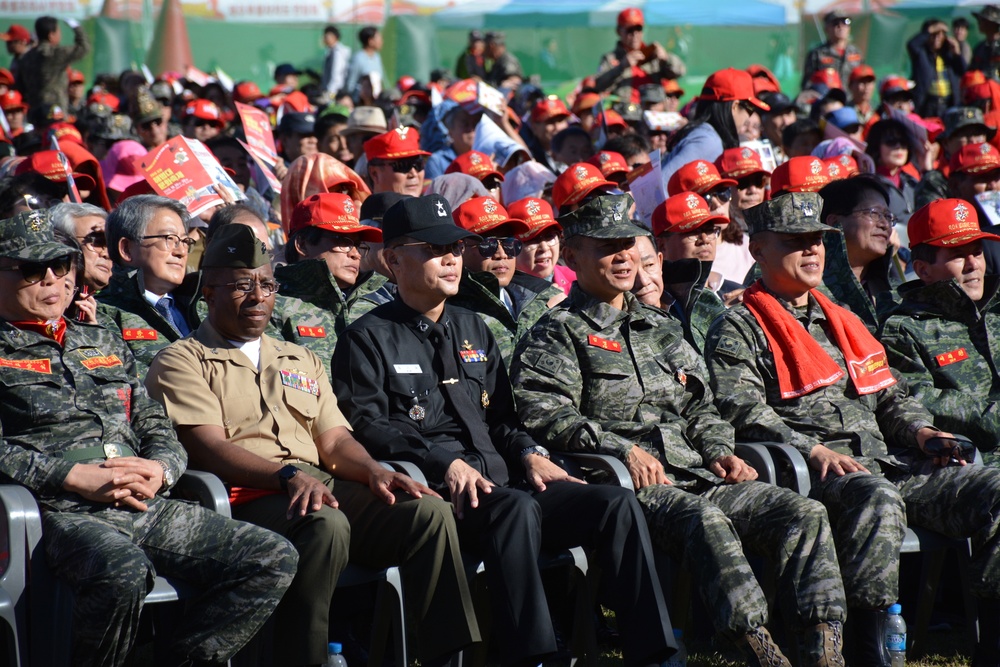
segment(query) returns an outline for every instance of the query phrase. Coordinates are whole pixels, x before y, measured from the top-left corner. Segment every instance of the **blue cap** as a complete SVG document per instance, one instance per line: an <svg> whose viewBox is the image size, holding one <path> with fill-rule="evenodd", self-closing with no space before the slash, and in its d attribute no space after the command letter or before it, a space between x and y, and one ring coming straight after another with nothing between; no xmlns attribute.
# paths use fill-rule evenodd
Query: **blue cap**
<svg viewBox="0 0 1000 667"><path fill-rule="evenodd" d="M888 609L888 613L894 615L901 614L901 605L898 603L890 605Z"/></svg>
<svg viewBox="0 0 1000 667"><path fill-rule="evenodd" d="M830 112L826 115L826 119L837 127L843 130L852 126L860 125L860 120L855 109L851 107L846 106Z"/></svg>
<svg viewBox="0 0 1000 667"><path fill-rule="evenodd" d="M342 645L343 644L339 643L332 642L328 644L328 654L338 654L342 653Z"/></svg>

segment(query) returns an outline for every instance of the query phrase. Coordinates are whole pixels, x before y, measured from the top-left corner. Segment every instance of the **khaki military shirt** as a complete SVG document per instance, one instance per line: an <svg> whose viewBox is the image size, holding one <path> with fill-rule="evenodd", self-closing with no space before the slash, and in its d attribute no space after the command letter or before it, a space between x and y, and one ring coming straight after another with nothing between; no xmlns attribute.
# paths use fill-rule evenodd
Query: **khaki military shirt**
<svg viewBox="0 0 1000 667"><path fill-rule="evenodd" d="M322 364L314 353L294 344L275 340L266 335L261 337L260 370L256 369L246 354L228 342L206 320L192 336L176 342L157 354L145 380L150 394L164 404L167 414L175 426L215 425L224 428L227 440L274 463L296 460L319 466L319 456L315 441L323 433L337 426L350 427L340 410Z"/></svg>

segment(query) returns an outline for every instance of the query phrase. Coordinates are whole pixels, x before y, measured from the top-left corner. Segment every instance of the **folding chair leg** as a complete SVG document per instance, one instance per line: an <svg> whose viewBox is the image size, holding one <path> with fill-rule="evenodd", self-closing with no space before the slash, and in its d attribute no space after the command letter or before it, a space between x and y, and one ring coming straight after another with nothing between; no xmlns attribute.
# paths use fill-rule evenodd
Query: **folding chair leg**
<svg viewBox="0 0 1000 667"><path fill-rule="evenodd" d="M398 568L392 567L386 570L384 582L379 582L373 624L371 645L369 653L369 667L382 667L390 627L394 628L393 639L395 651L395 663L400 667L407 667L405 611L403 605L402 584Z"/></svg>

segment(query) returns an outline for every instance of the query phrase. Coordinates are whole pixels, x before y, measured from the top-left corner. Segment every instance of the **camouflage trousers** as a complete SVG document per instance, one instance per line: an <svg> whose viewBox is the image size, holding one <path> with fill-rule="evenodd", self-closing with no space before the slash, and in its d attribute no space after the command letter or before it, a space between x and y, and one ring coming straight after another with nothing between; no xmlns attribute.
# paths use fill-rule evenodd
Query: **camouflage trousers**
<svg viewBox="0 0 1000 667"><path fill-rule="evenodd" d="M845 597L830 527L825 510L821 505L789 490L760 482L747 482L733 485L718 485L697 494L668 485L656 485L641 489L636 495L644 509L654 543L693 575L717 631L734 640L768 621L767 601L746 558L745 551L766 557L776 568L779 601L785 615L794 626L804 628L826 621L843 621L846 617Z"/></svg>
<svg viewBox="0 0 1000 667"><path fill-rule="evenodd" d="M191 503L155 498L146 512L109 509L90 513L56 512L45 514L43 527L47 560L55 575L67 580L74 593L72 664L76 667L123 665L135 640L141 607L157 573L192 583L202 594L190 602L169 646L178 657L210 662L225 662L255 635L275 608L296 572L297 555L291 543L273 532L231 519Z"/></svg>
<svg viewBox="0 0 1000 667"><path fill-rule="evenodd" d="M840 477L830 476L823 483L814 475L811 496L826 504L832 525L849 606L870 609L883 609L898 600L898 571L899 553L907 524L918 526L955 538L973 538L971 573L974 594L986 598L1000 598L1000 493L1000 470L979 465L939 467L925 461L911 474L893 476L891 481L881 475L854 473Z"/></svg>

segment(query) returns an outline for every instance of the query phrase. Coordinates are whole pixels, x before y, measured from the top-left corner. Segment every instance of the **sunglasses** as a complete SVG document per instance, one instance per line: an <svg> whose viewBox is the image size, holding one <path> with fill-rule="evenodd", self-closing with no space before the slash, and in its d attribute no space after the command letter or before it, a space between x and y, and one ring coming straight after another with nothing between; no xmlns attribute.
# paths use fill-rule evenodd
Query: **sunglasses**
<svg viewBox="0 0 1000 667"><path fill-rule="evenodd" d="M424 170L425 160L422 156L413 158L390 161L378 162L376 166L387 166L391 168L393 172L404 174L409 173L412 169L418 172Z"/></svg>
<svg viewBox="0 0 1000 667"><path fill-rule="evenodd" d="M29 285L35 284L43 280L49 270L52 271L55 277L60 278L64 277L71 271L73 264L73 260L70 254L50 260L39 262L23 262L17 265L12 266L0 269L0 271L19 271L25 283Z"/></svg>
<svg viewBox="0 0 1000 667"><path fill-rule="evenodd" d="M466 246L464 241L460 240L450 244L434 244L423 242L404 243L393 247L423 247L427 248L432 257L439 257L450 254L456 257L461 256Z"/></svg>
<svg viewBox="0 0 1000 667"><path fill-rule="evenodd" d="M724 204L730 201L732 197L732 191L728 188L706 193L703 197L707 203L711 206L712 200L717 201L721 204Z"/></svg>
<svg viewBox="0 0 1000 667"><path fill-rule="evenodd" d="M144 122L139 125L140 129L147 130L151 129L153 126L157 126L162 125L164 121L162 118L159 118ZM196 124L198 126L205 124L211 124L210 120L205 122Z"/></svg>
<svg viewBox="0 0 1000 667"><path fill-rule="evenodd" d="M94 231L82 237L77 237L77 239L83 247L93 250L96 248L107 248L107 240L105 232L101 231Z"/></svg>
<svg viewBox="0 0 1000 667"><path fill-rule="evenodd" d="M478 249L482 257L487 258L491 258L496 254L499 247L503 248L505 254L509 257L516 257L521 253L523 246L521 241L513 237L509 237L501 239L493 237L487 237L478 243Z"/></svg>

